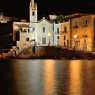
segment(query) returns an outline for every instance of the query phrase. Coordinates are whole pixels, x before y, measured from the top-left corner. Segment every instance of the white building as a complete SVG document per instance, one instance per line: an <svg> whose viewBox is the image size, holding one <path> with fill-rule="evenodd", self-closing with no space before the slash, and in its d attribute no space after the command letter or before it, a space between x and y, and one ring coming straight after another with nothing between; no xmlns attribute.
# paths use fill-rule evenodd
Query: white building
<svg viewBox="0 0 95 95"><path fill-rule="evenodd" d="M28 22L15 22L14 25L20 26L22 27L18 27L23 29L21 31L19 28L20 37L18 42L17 40L17 46L21 48L24 47L25 44L28 38L29 41L29 43L30 41L32 45L41 46L57 46L58 44L59 35L58 37L59 33L59 24L55 24L55 23L48 20L44 17L40 20L38 22L38 17L37 10L38 12L37 7L37 3L33 2L35 1L33 0L30 1L29 11L30 15L29 16L30 20L29 24ZM14 35L14 40L15 38L15 33Z"/></svg>
<svg viewBox="0 0 95 95"><path fill-rule="evenodd" d="M60 31L59 33L60 29L60 23L56 24L57 23L53 23L53 38L54 36L53 40L54 44L52 45L57 46L59 46L59 35Z"/></svg>
<svg viewBox="0 0 95 95"><path fill-rule="evenodd" d="M27 22L13 22L13 40L15 41L16 39L16 43L17 47L22 48L30 45L31 43L32 38L32 34L29 30L29 23Z"/></svg>
<svg viewBox="0 0 95 95"><path fill-rule="evenodd" d="M53 46L57 46L58 45L58 41L57 40L58 38L57 29L59 32L58 28L58 24L52 23L46 19L45 18L44 16L41 20L38 21L37 18L38 18L37 13L37 4L33 1L35 0L31 0L30 3L30 9L29 7L30 11L30 30L32 33L32 39L33 43L31 44L36 44L38 46L49 46L47 45Z"/></svg>

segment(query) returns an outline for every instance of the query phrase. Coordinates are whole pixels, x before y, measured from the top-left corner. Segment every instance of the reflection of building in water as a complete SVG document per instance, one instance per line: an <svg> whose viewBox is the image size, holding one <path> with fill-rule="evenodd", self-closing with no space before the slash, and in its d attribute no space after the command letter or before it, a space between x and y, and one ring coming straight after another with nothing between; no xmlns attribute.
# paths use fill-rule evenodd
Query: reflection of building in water
<svg viewBox="0 0 95 95"><path fill-rule="evenodd" d="M82 83L81 79L82 81L81 76L81 69L82 65L81 67L81 61L71 61L70 64L70 69L69 67L70 72L69 70L70 74L70 80L69 84L70 82L69 87L69 94L72 95L77 95L75 94L80 95L82 94Z"/></svg>

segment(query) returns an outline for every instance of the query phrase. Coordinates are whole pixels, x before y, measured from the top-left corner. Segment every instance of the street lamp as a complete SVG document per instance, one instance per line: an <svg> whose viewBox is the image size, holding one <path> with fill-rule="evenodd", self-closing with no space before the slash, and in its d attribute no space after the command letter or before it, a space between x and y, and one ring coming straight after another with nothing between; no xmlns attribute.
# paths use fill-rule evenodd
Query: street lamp
<svg viewBox="0 0 95 95"><path fill-rule="evenodd" d="M50 46L50 40L51 34L52 33L48 32L49 41L48 45Z"/></svg>
<svg viewBox="0 0 95 95"><path fill-rule="evenodd" d="M76 34L72 37L74 37L75 40L78 36Z"/></svg>

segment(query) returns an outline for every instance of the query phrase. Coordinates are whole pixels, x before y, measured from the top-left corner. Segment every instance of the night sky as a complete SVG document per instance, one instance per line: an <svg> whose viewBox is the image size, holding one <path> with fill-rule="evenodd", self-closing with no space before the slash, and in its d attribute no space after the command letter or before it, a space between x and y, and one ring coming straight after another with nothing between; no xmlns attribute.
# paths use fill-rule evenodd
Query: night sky
<svg viewBox="0 0 95 95"><path fill-rule="evenodd" d="M46 16L49 14L68 14L80 11L83 12L90 12L95 13L95 1L93 0L94 1L88 0L90 1L86 0L35 0L38 4L38 11L39 17ZM13 16L13 17L22 18L27 18L27 20L29 15L28 11L29 1L31 0L1 0L0 5L0 9L1 13L3 10L4 14L4 15Z"/></svg>

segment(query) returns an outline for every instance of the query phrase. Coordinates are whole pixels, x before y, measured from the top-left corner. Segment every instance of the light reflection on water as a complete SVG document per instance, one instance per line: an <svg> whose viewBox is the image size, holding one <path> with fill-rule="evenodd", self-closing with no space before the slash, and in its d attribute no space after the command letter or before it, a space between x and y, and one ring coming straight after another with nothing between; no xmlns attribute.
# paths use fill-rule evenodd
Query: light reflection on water
<svg viewBox="0 0 95 95"><path fill-rule="evenodd" d="M81 66L82 68L81 63L82 65L81 61L77 60L78 61L74 60L70 62L70 69L69 67L70 74L69 72L70 76L70 81L69 88L70 86L69 90L70 88L69 93L69 95L77 95L75 94L79 95L82 95L81 92L82 85L81 82L82 84L81 79L82 81L81 76Z"/></svg>
<svg viewBox="0 0 95 95"><path fill-rule="evenodd" d="M83 60L13 60L9 62L11 66L10 72L12 76L12 83L13 91L12 95L95 95L95 63L93 59L93 61Z"/></svg>

